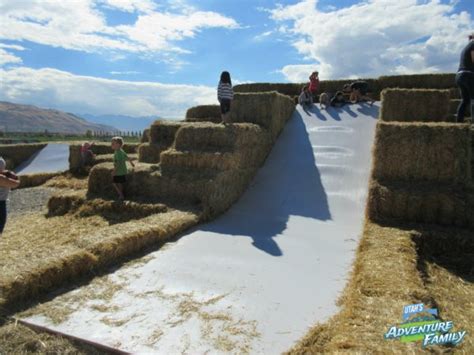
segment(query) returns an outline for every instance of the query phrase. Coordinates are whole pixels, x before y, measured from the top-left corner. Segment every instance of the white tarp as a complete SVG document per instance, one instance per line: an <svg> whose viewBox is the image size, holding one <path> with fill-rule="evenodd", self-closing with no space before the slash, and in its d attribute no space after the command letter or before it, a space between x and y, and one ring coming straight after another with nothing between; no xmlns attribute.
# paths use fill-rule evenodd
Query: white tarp
<svg viewBox="0 0 474 355"><path fill-rule="evenodd" d="M15 172L19 174L48 173L64 171L69 169L69 145L60 143L50 143L27 160L15 169Z"/></svg>
<svg viewBox="0 0 474 355"><path fill-rule="evenodd" d="M70 317L55 325L44 315L31 316L25 320L67 333L133 352L151 352L167 354L184 353L278 353L287 350L317 322L326 320L338 310L335 303L346 282L363 223L371 160L371 149L379 105L356 104L339 109L320 110L316 106L306 113L299 106L282 133L264 165L245 194L229 211L211 223L199 226L176 241L149 255L140 263L119 269L109 276L107 282L96 282L54 299L47 307L69 307ZM108 300L102 296L114 288Z"/></svg>

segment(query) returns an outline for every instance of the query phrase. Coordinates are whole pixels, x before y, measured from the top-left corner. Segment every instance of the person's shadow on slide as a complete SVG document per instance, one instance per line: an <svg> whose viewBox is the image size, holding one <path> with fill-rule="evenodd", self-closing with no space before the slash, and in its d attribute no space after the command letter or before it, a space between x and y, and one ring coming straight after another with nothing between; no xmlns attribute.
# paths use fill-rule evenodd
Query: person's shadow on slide
<svg viewBox="0 0 474 355"><path fill-rule="evenodd" d="M316 163L313 148L308 135L305 124L299 112L295 111L293 116L286 125L267 159L248 189L237 203L226 213L213 222L202 226L200 230L210 231L226 235L245 236L252 238L252 244L257 248L273 256L282 256L282 251L274 239L285 230L290 216L299 216L326 221L331 219L327 198Z"/></svg>

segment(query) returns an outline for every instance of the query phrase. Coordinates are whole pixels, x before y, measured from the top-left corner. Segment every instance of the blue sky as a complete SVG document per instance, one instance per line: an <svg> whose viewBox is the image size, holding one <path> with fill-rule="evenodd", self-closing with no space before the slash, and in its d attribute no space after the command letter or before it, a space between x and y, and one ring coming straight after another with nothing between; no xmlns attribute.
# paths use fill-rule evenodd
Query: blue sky
<svg viewBox="0 0 474 355"><path fill-rule="evenodd" d="M367 1L345 0L289 0L276 2L268 0L167 0L0 0L0 100L33 104L61 109L77 113L143 115L156 115L180 118L189 106L205 103L215 103L215 88L221 70L230 70L234 82L304 82L311 70L318 69L323 79L364 77L375 77L379 75L427 72L451 72L456 70L459 52L465 44L467 34L474 30L474 2L469 0L450 1L412 0L375 0Z"/></svg>

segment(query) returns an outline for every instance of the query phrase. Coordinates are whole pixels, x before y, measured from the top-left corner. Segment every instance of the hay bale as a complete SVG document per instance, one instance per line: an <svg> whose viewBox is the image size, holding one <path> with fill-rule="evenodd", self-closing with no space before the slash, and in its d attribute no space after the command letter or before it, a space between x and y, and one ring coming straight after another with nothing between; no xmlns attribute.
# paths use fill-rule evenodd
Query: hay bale
<svg viewBox="0 0 474 355"><path fill-rule="evenodd" d="M466 190L447 185L422 183L404 182L381 183L373 180L370 185L367 209L369 220L376 222L407 222L437 224L449 226L468 227L472 227L472 204L466 194Z"/></svg>
<svg viewBox="0 0 474 355"><path fill-rule="evenodd" d="M294 111L295 106L292 100L289 96L283 95L276 92L266 92L262 93L239 93L235 94L230 113L230 121L235 123L244 122L257 124L268 130L273 141L277 138L283 127Z"/></svg>
<svg viewBox="0 0 474 355"><path fill-rule="evenodd" d="M188 122L207 122L214 123L219 124L217 123L222 123L222 118L220 117L206 117L204 118L186 118L185 121Z"/></svg>
<svg viewBox="0 0 474 355"><path fill-rule="evenodd" d="M46 182L52 178L57 176L61 174L62 173L37 173L35 174L29 174L21 175L19 176L20 180L20 184L18 188L25 188L38 186L42 185Z"/></svg>
<svg viewBox="0 0 474 355"><path fill-rule="evenodd" d="M164 146L159 144L144 143L139 146L138 151L138 161L140 162L153 164L154 163L159 163L160 161L160 156L161 152L169 148L168 146Z"/></svg>
<svg viewBox="0 0 474 355"><path fill-rule="evenodd" d="M255 93L268 92L275 91L284 95L291 96L297 96L300 94L302 87L306 84L302 83L251 83L247 84L240 84L233 87L235 93Z"/></svg>
<svg viewBox="0 0 474 355"><path fill-rule="evenodd" d="M221 122L221 114L219 105L202 105L189 108L186 113L186 121L195 122L209 121L218 123Z"/></svg>
<svg viewBox="0 0 474 355"><path fill-rule="evenodd" d="M161 154L161 171L164 176L171 176L177 173L182 173L186 171L198 171L203 172L207 170L218 171L254 168L258 168L262 163L268 153L269 149L261 149L261 147L253 147L255 148L240 149L234 152L183 152L170 149Z"/></svg>
<svg viewBox="0 0 474 355"><path fill-rule="evenodd" d="M381 94L382 100L380 119L384 121L403 121L441 122L445 122L449 120L450 108L450 94L448 90L411 89L384 89Z"/></svg>
<svg viewBox="0 0 474 355"><path fill-rule="evenodd" d="M150 134L149 136L150 130L149 128L148 128L144 130L142 136L140 140L140 143L148 143L150 139Z"/></svg>
<svg viewBox="0 0 474 355"><path fill-rule="evenodd" d="M86 200L86 197L82 191L76 191L74 192L55 194L49 198L47 206L48 208L48 216L61 216L66 214L73 210L77 210L80 206L84 204Z"/></svg>
<svg viewBox="0 0 474 355"><path fill-rule="evenodd" d="M230 170L222 172L216 176L213 180L207 182L202 191L201 199L203 208L203 219L206 220L214 218L228 209L237 201L247 188L258 169L256 168L246 169Z"/></svg>
<svg viewBox="0 0 474 355"><path fill-rule="evenodd" d="M48 144L45 143L36 143L32 144L0 144L0 157L2 157L8 161L8 169L14 169L29 158L34 154L38 152L42 149Z"/></svg>
<svg viewBox="0 0 474 355"><path fill-rule="evenodd" d="M377 126L374 147L373 177L378 180L430 181L435 182L468 185L471 180L471 161L472 157L471 132L468 125L441 123L409 123L379 122Z"/></svg>
<svg viewBox="0 0 474 355"><path fill-rule="evenodd" d="M159 144L165 147L169 147L173 144L176 132L181 127L187 123L176 121L164 121L160 120L153 123L150 128L150 144Z"/></svg>
<svg viewBox="0 0 474 355"><path fill-rule="evenodd" d="M222 152L231 151L237 148L255 146L263 144L271 144L268 133L262 128L256 124L244 123L240 123L227 126L208 123L201 123L197 124L191 124L181 127L176 134L174 148L181 151L197 151Z"/></svg>
<svg viewBox="0 0 474 355"><path fill-rule="evenodd" d="M379 76L378 81L381 89L390 88L405 88L410 89L414 88L435 89L449 89L455 87L455 73L442 73L440 74L421 74L407 75L385 76Z"/></svg>

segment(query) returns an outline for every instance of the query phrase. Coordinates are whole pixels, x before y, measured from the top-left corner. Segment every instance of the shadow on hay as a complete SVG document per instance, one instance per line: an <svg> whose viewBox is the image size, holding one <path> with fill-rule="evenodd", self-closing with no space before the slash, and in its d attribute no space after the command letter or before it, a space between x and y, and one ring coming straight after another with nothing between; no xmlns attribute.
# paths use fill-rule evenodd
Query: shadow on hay
<svg viewBox="0 0 474 355"><path fill-rule="evenodd" d="M416 246L417 254L417 269L424 282L430 282L428 268L428 264L435 264L469 283L474 283L474 237L471 230L462 228L452 227L448 227L432 224L407 223L390 220L376 222L381 226L395 228L412 232L412 239Z"/></svg>
<svg viewBox="0 0 474 355"><path fill-rule="evenodd" d="M467 282L474 283L474 239L471 232L464 230L440 228L424 228L419 230L419 234L414 240L416 244L418 253L418 269L421 275L428 275L427 264L432 263L447 270Z"/></svg>
<svg viewBox="0 0 474 355"><path fill-rule="evenodd" d="M320 174L315 159L313 148L300 112L296 111L289 121L263 166L247 191L236 204L225 214L212 223L202 226L200 230L235 236L247 236L253 239L252 244L257 248L273 256L280 256L284 254L274 239L285 230L290 216L298 216L326 221L331 219L326 192L322 184Z"/></svg>

